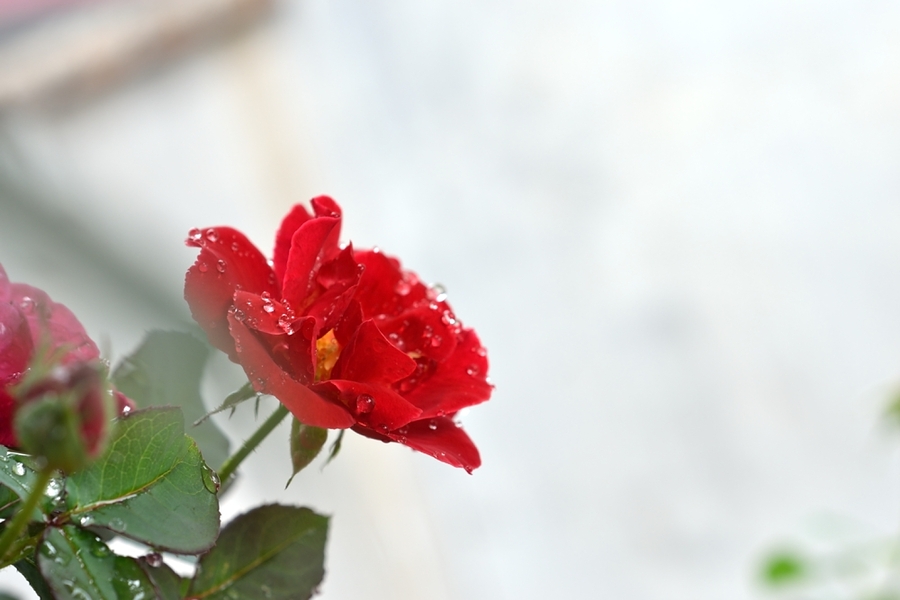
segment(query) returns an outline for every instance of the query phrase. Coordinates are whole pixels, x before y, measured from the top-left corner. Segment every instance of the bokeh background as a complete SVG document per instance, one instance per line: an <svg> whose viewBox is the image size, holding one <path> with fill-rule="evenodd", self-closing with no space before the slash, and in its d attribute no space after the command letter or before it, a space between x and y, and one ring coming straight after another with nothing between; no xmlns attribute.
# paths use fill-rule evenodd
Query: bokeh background
<svg viewBox="0 0 900 600"><path fill-rule="evenodd" d="M349 436L338 459L322 471L320 460L284 490L289 464L283 430L254 455L223 511L227 518L262 500L301 503L333 515L324 600L518 599L715 600L765 597L757 576L761 556L811 529L825 536L889 536L898 528L898 442L880 416L900 376L900 3L885 1L478 0L233 0L0 2L0 183L0 260L12 280L36 284L73 309L113 360L132 350L149 328L186 328L182 276L196 254L182 244L191 227L234 224L270 254L274 230L291 204L328 192L345 208L344 237L360 247L377 245L431 282L441 282L462 322L476 329L490 352L494 397L463 415L464 425L481 449L485 465L471 476L402 447ZM220 360L205 387L210 405L240 384L240 374ZM236 442L254 429L253 411L245 407L222 422ZM17 575L3 573L0 588L22 589Z"/></svg>

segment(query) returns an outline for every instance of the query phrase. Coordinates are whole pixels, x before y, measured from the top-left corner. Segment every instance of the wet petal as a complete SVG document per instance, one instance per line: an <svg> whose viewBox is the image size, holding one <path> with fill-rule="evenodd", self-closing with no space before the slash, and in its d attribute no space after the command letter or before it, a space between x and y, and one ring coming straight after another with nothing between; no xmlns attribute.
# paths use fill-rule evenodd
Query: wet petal
<svg viewBox="0 0 900 600"><path fill-rule="evenodd" d="M323 264L317 275L316 280L321 292L307 310L307 314L316 317L321 331L327 331L333 328L340 319L353 298L363 267L354 261L352 247L348 246L333 259Z"/></svg>
<svg viewBox="0 0 900 600"><path fill-rule="evenodd" d="M34 351L33 340L28 321L22 313L14 304L7 302L0 302L0 386L9 383L15 382L28 367Z"/></svg>
<svg viewBox="0 0 900 600"><path fill-rule="evenodd" d="M315 279L318 269L325 259L327 242L330 236L339 226L341 220L327 217L310 219L295 231L283 278L283 297L291 303L297 311L305 311L312 302L311 294L315 289Z"/></svg>
<svg viewBox="0 0 900 600"><path fill-rule="evenodd" d="M312 217L307 210L302 204L296 204L282 221L276 236L273 259L273 267L276 277L279 282L283 281L285 271L291 246L291 241L294 234L300 227Z"/></svg>
<svg viewBox="0 0 900 600"><path fill-rule="evenodd" d="M311 204L317 217L328 217L338 219L338 225L332 232L323 245L326 257L330 258L337 253L341 226L342 211L337 203L330 196L320 196L312 199Z"/></svg>
<svg viewBox="0 0 900 600"><path fill-rule="evenodd" d="M327 428L345 428L354 424L354 419L347 409L322 397L289 376L272 358L267 349L253 333L232 315L228 315L228 320L238 351L239 361L254 388L259 392L273 395L302 423L313 426Z"/></svg>
<svg viewBox="0 0 900 600"><path fill-rule="evenodd" d="M405 352L415 352L440 362L446 360L456 348L458 334L461 329L451 311L445 302L434 302L425 300L395 317L379 320L378 327Z"/></svg>
<svg viewBox="0 0 900 600"><path fill-rule="evenodd" d="M488 400L493 388L487 381L488 362L486 354L474 330L462 330L459 341L454 352L447 360L434 366L433 371L414 386L407 387L402 380L397 386L408 400L421 409L423 418L453 414L459 410Z"/></svg>
<svg viewBox="0 0 900 600"><path fill-rule="evenodd" d="M418 420L385 435L391 439L453 466L462 468L470 473L481 465L480 455L476 447L467 434L448 417L437 417L429 419Z"/></svg>
<svg viewBox="0 0 900 600"><path fill-rule="evenodd" d="M16 447L17 443L13 428L13 421L17 404L14 398L8 393L7 389L0 385L0 444L9 447Z"/></svg>
<svg viewBox="0 0 900 600"><path fill-rule="evenodd" d="M357 261L365 266L356 296L361 305L364 317L369 318L379 315L396 316L406 309L427 298L428 289L413 273L401 271L400 262L377 251L356 251L354 255Z"/></svg>
<svg viewBox="0 0 900 600"><path fill-rule="evenodd" d="M374 430L385 433L390 430L400 427L419 417L422 412L388 387L354 381L330 379L312 386L314 390L336 402L348 407L357 421Z"/></svg>
<svg viewBox="0 0 900 600"><path fill-rule="evenodd" d="M196 261L187 272L185 282L185 298L189 305L193 317L204 330L213 345L228 354L233 361L237 360L228 326L227 315L233 303L233 294L239 289L257 294L268 293L277 297L278 292L274 274L261 253L243 234L229 227L216 227L203 230L194 230L187 241L187 245L200 248L200 253Z"/></svg>
<svg viewBox="0 0 900 600"><path fill-rule="evenodd" d="M416 362L404 352L396 348L381 332L371 319L362 323L353 337L342 351L332 373L332 378L387 385L407 377L416 370Z"/></svg>
<svg viewBox="0 0 900 600"><path fill-rule="evenodd" d="M99 358L99 349L87 334L82 325L70 310L63 305L52 301L43 290L24 284L10 284L11 300L21 311L27 319L35 347L46 343L51 351L64 350L63 363L75 361L87 361Z"/></svg>
<svg viewBox="0 0 900 600"><path fill-rule="evenodd" d="M362 313L359 303L354 299L352 299L336 324L334 328L335 337L341 346L345 347L362 323Z"/></svg>

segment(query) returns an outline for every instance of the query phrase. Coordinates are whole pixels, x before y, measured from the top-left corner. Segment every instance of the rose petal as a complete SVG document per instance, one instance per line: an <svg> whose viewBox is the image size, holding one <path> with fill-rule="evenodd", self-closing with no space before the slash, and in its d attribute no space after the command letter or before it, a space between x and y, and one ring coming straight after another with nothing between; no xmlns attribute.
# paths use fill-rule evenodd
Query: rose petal
<svg viewBox="0 0 900 600"><path fill-rule="evenodd" d="M0 444L9 447L15 447L17 443L13 427L13 420L17 406L17 402L7 391L3 386L0 386Z"/></svg>
<svg viewBox="0 0 900 600"><path fill-rule="evenodd" d="M384 432L400 427L420 417L421 411L387 387L354 381L331 379L317 384L311 387L320 394L344 405L353 413L356 420L373 429Z"/></svg>
<svg viewBox="0 0 900 600"><path fill-rule="evenodd" d="M354 256L359 263L365 266L356 296L361 305L364 317L369 318L379 315L395 316L419 302L427 299L428 289L413 273L401 271L400 262L377 251L355 251Z"/></svg>
<svg viewBox="0 0 900 600"><path fill-rule="evenodd" d="M295 309L305 312L314 299L309 296L314 291L316 275L318 268L325 259L326 251L326 243L334 230L339 227L340 220L327 217L311 219L305 223L294 233L283 279L283 297L293 305Z"/></svg>
<svg viewBox="0 0 900 600"><path fill-rule="evenodd" d="M10 300L11 296L10 283L7 275L1 263L0 265L0 302L5 302Z"/></svg>
<svg viewBox="0 0 900 600"><path fill-rule="evenodd" d="M0 302L0 386L17 381L20 375L27 369L34 351L33 341L28 321L19 309L10 302Z"/></svg>
<svg viewBox="0 0 900 600"><path fill-rule="evenodd" d="M193 317L204 330L213 345L228 354L231 360L237 362L233 341L228 328L227 315L232 305L235 290L240 289L257 294L269 293L275 297L279 296L274 274L261 253L243 234L229 227L215 227L203 231L195 230L187 241L187 245L200 248L200 253L195 263L187 272L185 282L185 298L189 305Z"/></svg>
<svg viewBox="0 0 900 600"><path fill-rule="evenodd" d="M330 258L337 253L341 226L342 211L339 206L331 197L325 195L316 197L311 200L311 204L317 217L329 217L338 219L338 225L323 245L325 250L325 257Z"/></svg>
<svg viewBox="0 0 900 600"><path fill-rule="evenodd" d="M440 362L446 360L453 352L456 347L460 326L445 302L431 302L426 300L394 317L378 321L378 327L405 352L415 352Z"/></svg>
<svg viewBox="0 0 900 600"><path fill-rule="evenodd" d="M276 277L279 282L283 281L291 245L291 241L294 234L300 227L312 217L303 205L297 203L283 220L276 235L273 259L273 267Z"/></svg>
<svg viewBox="0 0 900 600"><path fill-rule="evenodd" d="M429 376L410 388L404 385L405 381L400 382L396 385L402 392L404 397L423 411L422 418L452 414L463 408L477 404L488 400L492 391L492 385L486 382L488 363L486 354L473 330L466 329L461 332L459 342L454 353L443 362L436 365Z"/></svg>
<svg viewBox="0 0 900 600"><path fill-rule="evenodd" d="M10 284L11 301L17 305L27 319L35 347L48 344L48 351L63 351L62 363L77 361L87 361L99 358L99 349L87 334L82 325L70 310L63 305L52 301L43 290L24 284Z"/></svg>
<svg viewBox="0 0 900 600"><path fill-rule="evenodd" d="M354 259L352 247L348 246L333 259L323 264L316 277L316 281L322 291L309 307L306 314L317 317L321 331L326 332L334 327L352 300L363 269Z"/></svg>
<svg viewBox="0 0 900 600"><path fill-rule="evenodd" d="M406 426L384 434L389 438L453 466L463 468L469 473L481 465L480 455L476 447L467 434L450 419L445 417L437 417L413 422Z"/></svg>
<svg viewBox="0 0 900 600"><path fill-rule="evenodd" d="M362 323L362 313L359 304L355 299L351 299L347 307L334 327L334 335L341 347L345 347Z"/></svg>
<svg viewBox="0 0 900 600"><path fill-rule="evenodd" d="M332 378L387 385L409 376L416 368L416 362L405 353L394 346L381 332L371 319L362 323L353 337L342 351L332 373Z"/></svg>
<svg viewBox="0 0 900 600"><path fill-rule="evenodd" d="M307 425L326 428L347 428L354 424L355 420L345 407L327 400L292 378L274 361L263 345L249 329L232 315L227 315L230 328L238 349L239 361L255 390L275 396L298 420Z"/></svg>

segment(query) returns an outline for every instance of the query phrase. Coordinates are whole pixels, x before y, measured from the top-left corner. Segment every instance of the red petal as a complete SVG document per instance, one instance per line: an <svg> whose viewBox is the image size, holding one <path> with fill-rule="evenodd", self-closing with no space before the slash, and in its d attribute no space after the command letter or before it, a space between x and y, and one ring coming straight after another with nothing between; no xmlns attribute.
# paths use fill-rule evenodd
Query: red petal
<svg viewBox="0 0 900 600"><path fill-rule="evenodd" d="M379 315L395 316L419 302L427 298L428 288L420 282L414 273L402 271L398 260L375 251L356 251L355 259L365 267L356 296L361 304L364 317L369 318Z"/></svg>
<svg viewBox="0 0 900 600"><path fill-rule="evenodd" d="M263 345L251 331L233 315L229 315L228 320L236 345L240 350L237 355L240 363L254 388L259 392L273 395L302 423L313 426L327 428L346 428L354 424L354 419L344 407L328 401L291 377L277 365Z"/></svg>
<svg viewBox="0 0 900 600"><path fill-rule="evenodd" d="M348 407L359 423L376 430L384 432L401 427L420 416L421 411L387 387L353 381L331 379L312 386L314 390L327 397Z"/></svg>
<svg viewBox="0 0 900 600"><path fill-rule="evenodd" d="M0 302L0 386L17 381L21 374L27 369L34 351L33 341L28 322L19 309L10 302Z"/></svg>
<svg viewBox="0 0 900 600"><path fill-rule="evenodd" d="M488 366L487 356L474 331L466 329L461 332L459 342L453 354L445 361L437 365L429 377L405 392L404 397L423 410L423 418L452 414L463 408L486 401L491 396L492 386L486 381ZM404 390L404 381L398 387Z"/></svg>
<svg viewBox="0 0 900 600"><path fill-rule="evenodd" d="M405 352L415 352L440 362L446 360L455 350L460 327L445 302L430 302L426 300L394 317L378 321L378 327Z"/></svg>
<svg viewBox="0 0 900 600"><path fill-rule="evenodd" d="M3 386L0 386L0 444L9 447L16 447L17 443L13 428L13 421L17 405L16 401L6 390Z"/></svg>
<svg viewBox="0 0 900 600"><path fill-rule="evenodd" d="M371 319L362 323L346 347L342 350L339 358L332 372L332 378L386 385L400 380L412 374L416 367L416 362L405 353L395 347L381 332Z"/></svg>
<svg viewBox="0 0 900 600"><path fill-rule="evenodd" d="M317 217L329 217L338 219L338 225L326 241L324 245L326 254L329 258L337 253L340 233L341 228L340 221L342 217L342 212L338 204L330 196L319 196L311 200L311 204Z"/></svg>
<svg viewBox="0 0 900 600"><path fill-rule="evenodd" d="M348 246L337 255L334 259L323 264L315 278L322 291L305 313L318 318L320 331L326 332L334 327L347 308L355 293L363 267L354 261L352 247Z"/></svg>
<svg viewBox="0 0 900 600"><path fill-rule="evenodd" d="M278 297L278 290L274 275L260 251L241 233L229 227L216 227L203 231L195 230L187 241L187 245L200 248L198 259L185 275L185 298L189 305L193 317L204 330L213 345L228 354L232 361L237 362L233 341L228 329L227 314L233 303L233 294L239 289L258 294L266 292Z"/></svg>
<svg viewBox="0 0 900 600"><path fill-rule="evenodd" d="M415 450L422 452L450 465L463 468L470 473L481 464L480 456L476 447L467 434L450 419L445 417L439 417L430 419L419 420L397 430L388 432L386 436Z"/></svg>
<svg viewBox="0 0 900 600"><path fill-rule="evenodd" d="M273 259L273 267L276 277L279 282L283 281L291 245L292 238L297 229L312 217L303 205L297 203L282 221L277 233L276 238Z"/></svg>
<svg viewBox="0 0 900 600"><path fill-rule="evenodd" d="M362 323L362 313L359 303L355 300L351 300L334 328L335 337L341 346L345 347Z"/></svg>
<svg viewBox="0 0 900 600"><path fill-rule="evenodd" d="M63 305L52 301L44 291L25 284L10 284L11 299L21 310L27 320L35 345L48 344L51 351L61 350L65 352L62 360L65 364L74 361L87 361L99 358L99 350L87 334L82 325L70 310Z"/></svg>
<svg viewBox="0 0 900 600"><path fill-rule="evenodd" d="M283 297L297 309L304 312L314 299L309 297L315 287L315 278L319 267L325 258L326 252L326 243L334 230L338 228L340 223L339 219L325 217L312 219L306 222L294 233L283 279Z"/></svg>

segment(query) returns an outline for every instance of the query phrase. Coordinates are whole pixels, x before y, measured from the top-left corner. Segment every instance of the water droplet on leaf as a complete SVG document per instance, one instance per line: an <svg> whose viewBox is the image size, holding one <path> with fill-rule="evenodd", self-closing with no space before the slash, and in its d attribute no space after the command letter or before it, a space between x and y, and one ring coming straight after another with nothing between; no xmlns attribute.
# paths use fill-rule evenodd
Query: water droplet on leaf
<svg viewBox="0 0 900 600"><path fill-rule="evenodd" d="M13 467L13 471L15 475L20 476L24 476L26 471L24 465L21 463L16 462Z"/></svg>
<svg viewBox="0 0 900 600"><path fill-rule="evenodd" d="M146 563L150 566L156 568L160 567L163 563L163 557L158 553L153 552L145 556Z"/></svg>

